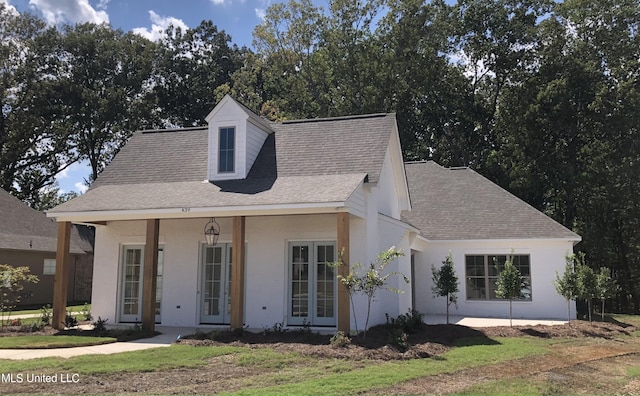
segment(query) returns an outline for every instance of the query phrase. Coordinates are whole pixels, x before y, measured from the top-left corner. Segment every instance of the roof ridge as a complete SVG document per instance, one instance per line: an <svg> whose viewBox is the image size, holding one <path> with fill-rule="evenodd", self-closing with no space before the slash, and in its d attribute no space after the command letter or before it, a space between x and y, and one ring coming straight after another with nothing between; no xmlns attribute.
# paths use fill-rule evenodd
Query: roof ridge
<svg viewBox="0 0 640 396"><path fill-rule="evenodd" d="M158 133L179 132L184 131L201 130L205 130L209 127L205 126L198 126L194 127L173 128L157 129L150 129L137 131L140 133L147 134Z"/></svg>
<svg viewBox="0 0 640 396"><path fill-rule="evenodd" d="M305 123L324 122L344 120L361 119L374 118L378 118L385 117L396 113L373 113L371 114L357 115L353 115L333 117L319 118L312 119L308 119L286 120L279 123L281 124L296 124Z"/></svg>

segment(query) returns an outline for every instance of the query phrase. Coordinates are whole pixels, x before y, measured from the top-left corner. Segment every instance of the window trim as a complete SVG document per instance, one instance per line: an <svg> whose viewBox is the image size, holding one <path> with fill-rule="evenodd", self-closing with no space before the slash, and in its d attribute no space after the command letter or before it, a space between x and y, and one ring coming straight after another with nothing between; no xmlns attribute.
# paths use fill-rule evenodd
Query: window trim
<svg viewBox="0 0 640 396"><path fill-rule="evenodd" d="M237 135L235 126L222 126L218 128L218 159L217 163L218 167L218 174L234 174L236 171L236 166L235 162L236 158L236 135ZM233 135L232 138L232 147L230 150L227 146L223 149L222 143L223 131L232 131ZM223 150L226 155L231 154L231 169L225 168L223 171L222 160L222 156ZM226 161L226 165L229 165L228 157L225 157ZM228 136L226 136L228 146Z"/></svg>
<svg viewBox="0 0 640 396"><path fill-rule="evenodd" d="M497 279L499 272L494 275L490 274L489 267L494 264L489 262L499 257L504 257L506 261L510 258L523 257L528 257L529 275L523 275L527 287L529 291L529 298L517 298L512 301L519 302L533 302L531 266L531 255L527 253L519 254L512 254L502 253L500 254L465 254L464 259L465 289L465 299L469 302L489 302L496 301L498 302L507 301L507 299L492 298L489 285L491 280ZM467 261L469 257L483 257L483 275L468 275ZM471 298L469 293L470 283L469 284L470 279L484 279L484 298ZM521 265L515 265L520 269Z"/></svg>
<svg viewBox="0 0 640 396"><path fill-rule="evenodd" d="M57 264L56 263L56 259L44 259L43 264L43 270L42 274L48 276L54 276L56 272L56 268ZM53 268L53 272L50 272L51 267ZM50 270L48 272L47 268L48 269ZM53 263L53 265L50 264Z"/></svg>

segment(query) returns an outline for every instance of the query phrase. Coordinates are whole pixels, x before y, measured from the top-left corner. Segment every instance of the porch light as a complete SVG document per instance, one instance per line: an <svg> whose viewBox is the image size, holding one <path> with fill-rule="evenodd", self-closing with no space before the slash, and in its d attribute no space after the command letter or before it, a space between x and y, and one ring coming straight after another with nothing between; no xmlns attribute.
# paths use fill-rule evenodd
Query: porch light
<svg viewBox="0 0 640 396"><path fill-rule="evenodd" d="M217 242L219 237L220 231L220 225L216 222L214 218L211 218L209 222L205 226L204 233L207 245L214 246Z"/></svg>

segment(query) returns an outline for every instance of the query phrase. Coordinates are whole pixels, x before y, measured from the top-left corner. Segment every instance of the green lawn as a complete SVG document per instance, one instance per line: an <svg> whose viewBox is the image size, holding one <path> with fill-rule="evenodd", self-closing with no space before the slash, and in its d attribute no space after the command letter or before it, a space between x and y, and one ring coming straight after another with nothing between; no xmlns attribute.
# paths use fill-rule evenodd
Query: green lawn
<svg viewBox="0 0 640 396"><path fill-rule="evenodd" d="M12 311L11 314L12 317L16 315L25 315L32 314L39 315L42 313L40 309L31 309L33 310L28 310ZM84 304L82 305L67 306L67 311L77 312L77 313L81 312L84 308ZM91 309L91 304L88 304L88 308ZM5 318L9 312L5 312Z"/></svg>
<svg viewBox="0 0 640 396"><path fill-rule="evenodd" d="M504 337L463 339L442 355L429 358L397 361L336 359L305 356L297 352L229 345L217 346L192 346L181 344L147 350L100 356L85 355L66 359L49 358L20 361L0 360L0 373L39 372L53 373L63 372L94 376L99 381L102 375L107 382L121 374L129 377L147 373L171 378L171 385L179 384L192 373L195 378L208 378L211 385L218 384L213 393L226 392L231 395L318 395L403 394L403 386L415 380L428 384L431 376L450 374L452 378L465 378L460 395L494 395L566 394L577 391L572 387L581 386L579 394L628 394L619 390L640 378L640 337L619 336L614 339L602 338L575 338L551 339L531 337L508 338ZM530 376L504 377L500 379L469 382L465 370L491 370L495 373L519 360L539 356L557 359L576 350L586 350L584 357L589 358L591 348L610 348L618 350L622 347L626 360L604 359L601 365L590 369L588 377L582 377L583 369L575 367L575 375L569 370ZM148 392L153 394L172 393L193 393L207 388L181 388L169 389L160 387ZM613 319L630 324L640 324L639 318L614 314ZM587 365L600 363L588 361Z"/></svg>
<svg viewBox="0 0 640 396"><path fill-rule="evenodd" d="M0 349L39 349L60 348L84 346L98 345L116 342L116 338L102 337L72 336L34 335L27 335L23 336L0 337Z"/></svg>

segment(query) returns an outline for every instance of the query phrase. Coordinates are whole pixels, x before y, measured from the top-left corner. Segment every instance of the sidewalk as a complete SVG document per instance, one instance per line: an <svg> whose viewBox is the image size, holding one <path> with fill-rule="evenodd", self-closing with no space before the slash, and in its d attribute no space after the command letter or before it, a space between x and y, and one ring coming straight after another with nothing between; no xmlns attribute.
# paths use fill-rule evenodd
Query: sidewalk
<svg viewBox="0 0 640 396"><path fill-rule="evenodd" d="M67 348L45 349L0 349L0 359L20 360L50 357L59 357L66 358L83 355L94 354L109 354L170 346L178 335L192 334L195 329L166 327L157 327L157 330L163 334L150 338L127 342L119 342L108 344L93 346Z"/></svg>
<svg viewBox="0 0 640 396"><path fill-rule="evenodd" d="M449 323L470 327L486 327L509 326L511 321L507 318L489 318L467 317L456 315L449 315ZM568 321L543 319L513 319L513 325L516 326L552 325L559 325L566 324ZM446 324L446 315L425 315L423 319L426 324Z"/></svg>

